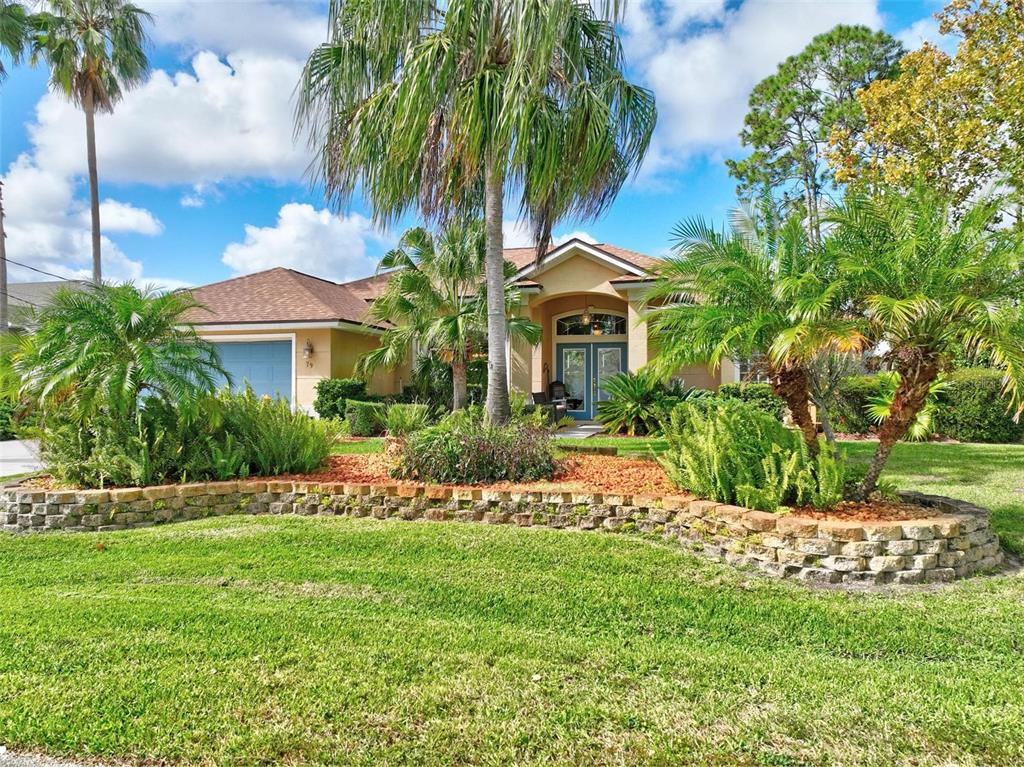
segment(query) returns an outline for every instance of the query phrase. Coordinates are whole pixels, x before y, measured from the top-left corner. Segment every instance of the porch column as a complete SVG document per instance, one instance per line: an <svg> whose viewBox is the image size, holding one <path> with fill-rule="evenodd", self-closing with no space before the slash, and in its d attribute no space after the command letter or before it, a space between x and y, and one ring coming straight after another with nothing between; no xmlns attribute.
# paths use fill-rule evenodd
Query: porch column
<svg viewBox="0 0 1024 767"><path fill-rule="evenodd" d="M628 352L628 368L630 372L635 372L648 363L648 330L646 320L641 318L639 303L636 299L631 298L627 304L627 330Z"/></svg>
<svg viewBox="0 0 1024 767"><path fill-rule="evenodd" d="M543 324L543 313L539 307L531 307L530 312L530 317L532 321L542 325L542 340L531 348L531 364L530 368L531 392L540 392L546 390L543 380L544 346L544 341L549 332L549 328Z"/></svg>

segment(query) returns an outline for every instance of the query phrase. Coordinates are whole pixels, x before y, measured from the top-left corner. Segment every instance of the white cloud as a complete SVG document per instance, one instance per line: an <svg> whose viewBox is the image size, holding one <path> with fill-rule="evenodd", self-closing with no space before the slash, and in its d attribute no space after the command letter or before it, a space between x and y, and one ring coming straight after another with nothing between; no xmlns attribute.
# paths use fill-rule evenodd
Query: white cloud
<svg viewBox="0 0 1024 767"><path fill-rule="evenodd" d="M91 243L89 214L75 194L75 186L71 178L37 167L29 155L20 155L4 175L6 248L9 259L67 278L87 278L91 276ZM148 210L109 199L101 204L101 223L105 210L111 220L103 229L157 234L161 224ZM101 247L105 280L143 280L142 264L129 258L115 242L103 236ZM12 281L45 280L47 276L12 265L10 275Z"/></svg>
<svg viewBox="0 0 1024 767"><path fill-rule="evenodd" d="M366 254L367 241L388 242L387 238L375 227L370 219L358 214L336 215L327 210L318 210L309 204L289 203L280 208L276 225L268 227L246 226L244 242L228 244L221 260L237 274L248 273L280 266L292 268L318 276L339 281L345 281L366 276L375 270L378 261Z"/></svg>
<svg viewBox="0 0 1024 767"><path fill-rule="evenodd" d="M160 235L164 229L163 224L148 210L108 198L100 203L100 215L101 227L103 231L134 233L150 236ZM80 217L84 225L90 225L91 221L89 210L83 210Z"/></svg>
<svg viewBox="0 0 1024 767"><path fill-rule="evenodd" d="M746 0L742 5L724 10L721 3L667 4L644 3L639 5L626 26L626 48L640 57L632 62L644 82L656 92L660 122L644 170L645 176L681 163L695 154L736 150L751 87L771 73L787 57L800 51L814 36L841 24L861 24L880 29L882 24L875 0L853 0L837 3L808 0ZM694 13L673 12L688 6Z"/></svg>
<svg viewBox="0 0 1024 767"><path fill-rule="evenodd" d="M327 38L327 17L321 4L307 0L290 0L284 2L249 0L152 0L146 6L156 18L151 34L156 43L180 45L190 52L210 50L222 53L245 51L284 55L304 59L314 47Z"/></svg>
<svg viewBox="0 0 1024 767"><path fill-rule="evenodd" d="M932 16L929 16L918 20L906 28L893 35L909 50L917 49L925 42L931 43L941 50L951 55L956 52L958 40L955 36L941 34L938 20Z"/></svg>
<svg viewBox="0 0 1024 767"><path fill-rule="evenodd" d="M128 93L113 115L97 116L97 151L101 177L110 181L156 185L213 183L224 180L255 177L283 181L300 180L310 160L304 144L293 142L291 97L302 66L294 59L267 55L233 54L222 60L210 52L201 52L191 60L191 72L181 71L173 74L157 69L143 86ZM66 175L84 175L86 157L83 119L80 110L52 93L42 98L37 106L35 123L28 128L38 164Z"/></svg>
<svg viewBox="0 0 1024 767"><path fill-rule="evenodd" d="M528 221L520 219L518 220L504 220L502 225L504 248L532 247L535 242L532 230ZM566 233L552 233L552 245L557 246L575 238L591 243L595 243L599 241L587 232L582 230L576 230Z"/></svg>

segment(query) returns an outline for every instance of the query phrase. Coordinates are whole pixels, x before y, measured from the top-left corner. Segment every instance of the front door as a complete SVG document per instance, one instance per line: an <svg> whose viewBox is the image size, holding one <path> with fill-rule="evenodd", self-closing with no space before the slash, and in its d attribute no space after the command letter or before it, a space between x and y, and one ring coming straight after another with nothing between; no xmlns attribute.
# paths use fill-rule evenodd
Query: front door
<svg viewBox="0 0 1024 767"><path fill-rule="evenodd" d="M569 403L568 415L579 420L592 420L596 415L598 402L610 399L603 386L607 378L625 369L626 343L599 344L595 343L557 344L557 378L565 384Z"/></svg>

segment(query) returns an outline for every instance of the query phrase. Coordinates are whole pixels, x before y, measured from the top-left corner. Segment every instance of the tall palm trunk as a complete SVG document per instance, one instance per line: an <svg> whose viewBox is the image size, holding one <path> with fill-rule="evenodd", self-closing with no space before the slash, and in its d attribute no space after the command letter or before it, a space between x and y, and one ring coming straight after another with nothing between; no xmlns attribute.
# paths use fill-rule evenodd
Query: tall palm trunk
<svg viewBox="0 0 1024 767"><path fill-rule="evenodd" d="M773 390L787 405L792 419L800 431L811 455L817 455L819 446L816 425L810 413L808 387L808 378L805 370L799 364L780 368L773 370L772 382Z"/></svg>
<svg viewBox="0 0 1024 767"><path fill-rule="evenodd" d="M463 409L468 405L467 363L465 359L456 356L452 364L453 394L453 410L458 410Z"/></svg>
<svg viewBox="0 0 1024 767"><path fill-rule="evenodd" d="M502 226L503 216L503 168L499 167L498 162L492 160L487 166L485 173L485 202L484 206L485 240L485 280L487 295L488 379L486 402L486 420L492 424L502 424L509 420L511 414L507 381L506 339L507 335L504 287L504 267Z"/></svg>
<svg viewBox="0 0 1024 767"><path fill-rule="evenodd" d="M93 282L98 284L102 281L101 264L101 243L98 178L95 133L95 107L87 102L84 107L86 122L88 169L90 190L92 258L93 262Z"/></svg>
<svg viewBox="0 0 1024 767"><path fill-rule="evenodd" d="M925 362L906 369L897 368L901 378L891 404L889 417L884 421L878 433L879 443L873 456L867 472L857 490L857 499L866 500L876 488L878 480L894 445L904 437L926 403L932 385L939 375L939 366L933 362Z"/></svg>

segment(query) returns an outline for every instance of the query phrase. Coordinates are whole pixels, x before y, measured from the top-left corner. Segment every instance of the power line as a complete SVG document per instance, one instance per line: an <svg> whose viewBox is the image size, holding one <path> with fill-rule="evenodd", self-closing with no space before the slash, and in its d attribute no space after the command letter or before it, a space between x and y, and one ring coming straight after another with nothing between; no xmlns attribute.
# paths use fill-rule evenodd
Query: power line
<svg viewBox="0 0 1024 767"><path fill-rule="evenodd" d="M37 268L8 258L4 258L8 263L37 272L44 275L56 278L63 281L74 282L72 279L43 270Z"/></svg>

